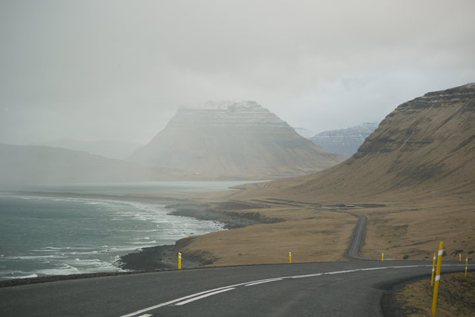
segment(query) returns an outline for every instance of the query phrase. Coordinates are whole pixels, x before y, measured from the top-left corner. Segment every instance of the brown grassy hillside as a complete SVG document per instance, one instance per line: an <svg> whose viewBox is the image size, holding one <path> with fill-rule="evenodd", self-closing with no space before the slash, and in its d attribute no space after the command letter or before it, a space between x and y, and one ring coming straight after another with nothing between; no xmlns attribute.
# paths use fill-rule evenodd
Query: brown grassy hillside
<svg viewBox="0 0 475 317"><path fill-rule="evenodd" d="M338 197L371 198L388 195L431 195L437 192L446 195L469 195L475 191L475 119L475 83L464 86L439 92L428 93L424 96L403 104L385 118L375 132L371 134L353 157L338 165L313 176L299 179L302 183L278 194L310 201L318 201L320 197ZM284 186L290 180L283 180L270 187Z"/></svg>

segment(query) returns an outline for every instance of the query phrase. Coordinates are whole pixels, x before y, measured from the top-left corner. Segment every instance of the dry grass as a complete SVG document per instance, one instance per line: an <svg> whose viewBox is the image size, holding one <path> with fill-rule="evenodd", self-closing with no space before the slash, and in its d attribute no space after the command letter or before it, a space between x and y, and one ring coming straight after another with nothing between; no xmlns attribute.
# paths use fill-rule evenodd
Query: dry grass
<svg viewBox="0 0 475 317"><path fill-rule="evenodd" d="M475 208L473 204L460 205L453 201L440 199L433 203L428 202L420 203L415 202L397 206L384 208L378 211L373 211L368 214L370 220L367 229L366 243L363 250L363 255L372 258L383 252L389 257L395 259L430 260L437 249L439 240L444 242L444 249L447 254L446 260L457 260L459 252L465 255L475 253Z"/></svg>
<svg viewBox="0 0 475 317"><path fill-rule="evenodd" d="M247 186L248 190L237 192L230 197L229 192L192 194L175 198L185 198L195 203L212 205L217 202L228 201L256 204L262 208L239 210L228 209L223 212L235 211L241 214L258 213L264 218L280 219L284 222L256 225L245 228L215 233L197 237L182 251L186 254L197 255L212 261L214 266L227 265L239 265L273 263L284 263L288 261L288 252L293 252L295 262L346 260L344 256L357 220L350 215L316 210L317 206L341 203L360 205L385 205L381 207L364 208L352 210L368 217L365 243L362 249L362 256L373 259L379 259L383 251L387 259L431 260L440 240L444 242L448 260L456 260L459 252L466 254L475 254L475 199L468 195L463 199L453 195L411 194L389 194L360 198L342 195L286 195L286 186L293 187L300 181L305 181L305 177Z"/></svg>
<svg viewBox="0 0 475 317"><path fill-rule="evenodd" d="M472 271L466 279L462 273L443 275L440 282L439 289L437 311L436 316L441 317L469 317L475 315L475 295L472 290L475 286L475 276ZM404 287L397 296L397 299L408 313L407 316L420 317L432 316L431 314L433 295L433 289L430 285L430 280L426 280L411 284Z"/></svg>
<svg viewBox="0 0 475 317"><path fill-rule="evenodd" d="M241 265L279 263L288 263L288 253L292 252L294 262L340 261L344 259L344 253L348 246L357 219L346 215L312 209L294 208L287 208L276 208L249 210L247 212L258 212L265 217L283 219L283 222L267 224L261 224L233 230L213 233L198 237L189 245L182 250L184 254L204 256L207 260L214 260L212 266Z"/></svg>

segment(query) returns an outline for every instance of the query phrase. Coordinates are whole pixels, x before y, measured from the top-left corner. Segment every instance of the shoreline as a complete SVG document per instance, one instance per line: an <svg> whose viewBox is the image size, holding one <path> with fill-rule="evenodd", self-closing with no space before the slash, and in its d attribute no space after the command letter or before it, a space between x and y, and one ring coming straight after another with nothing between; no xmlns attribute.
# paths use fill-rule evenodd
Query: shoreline
<svg viewBox="0 0 475 317"><path fill-rule="evenodd" d="M178 261L177 257L180 250L193 241L196 236L191 236L178 240L172 245L166 245L149 247L143 248L120 257L119 262L119 267L124 270L135 271L166 270L176 269ZM246 218L238 217L238 213L232 213L220 212L210 209L208 204L204 204L183 203L179 204L169 205L165 208L176 209L169 214L179 216L223 223L225 230L228 230L245 227L262 222L258 219ZM213 262L196 256L191 257L183 254L182 268L195 268L211 264Z"/></svg>
<svg viewBox="0 0 475 317"><path fill-rule="evenodd" d="M225 230L245 227L262 222L258 216L254 217L240 217L239 213L226 211L231 209L236 210L251 208L251 206L239 203L217 203L224 210L218 211L210 208L210 204L203 203L199 204L185 197L179 198L127 195L85 194L65 192L18 191L0 191L0 194L23 196L70 198L107 200L116 201L129 201L163 205L168 209L173 209L169 214L178 216L222 223ZM119 260L114 264L119 269L131 272L136 272L177 269L177 255L179 251L193 240L196 236L190 236L176 241L175 244L154 246L141 248L129 253L119 256ZM211 264L210 260L205 260L198 257L189 257L184 254L183 268L194 268L209 264ZM21 281L23 279L13 279ZM95 274L101 274L100 271Z"/></svg>

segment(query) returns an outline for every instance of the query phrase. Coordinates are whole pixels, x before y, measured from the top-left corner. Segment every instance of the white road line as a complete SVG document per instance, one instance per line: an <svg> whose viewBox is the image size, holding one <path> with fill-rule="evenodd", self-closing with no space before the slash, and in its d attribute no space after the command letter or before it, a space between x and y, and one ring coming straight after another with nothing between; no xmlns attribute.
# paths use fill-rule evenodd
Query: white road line
<svg viewBox="0 0 475 317"><path fill-rule="evenodd" d="M149 317L153 315L150 314L146 314L142 315L137 317Z"/></svg>
<svg viewBox="0 0 475 317"><path fill-rule="evenodd" d="M356 270L347 270L343 271L339 271L324 273L330 275L337 274L352 273L358 271Z"/></svg>
<svg viewBox="0 0 475 317"><path fill-rule="evenodd" d="M310 274L304 275L292 276L288 278L297 279L304 278L315 277L323 275L325 273L317 273L315 274Z"/></svg>
<svg viewBox="0 0 475 317"><path fill-rule="evenodd" d="M177 306L179 306L187 304L191 302L205 298L211 296L233 290L236 288L227 288L218 291L206 294L183 301L175 304Z"/></svg>
<svg viewBox="0 0 475 317"><path fill-rule="evenodd" d="M432 267L432 265L409 265L407 266L397 266L381 267L365 268L352 270L328 272L311 274L281 277L263 280L250 281L246 282L222 287L201 292L190 295L166 302L140 310L126 315L122 315L121 317L131 317L135 316L140 317L145 317L137 315L162 307L174 304L179 306L214 295L233 290L237 287L242 286L250 286L287 279L293 279L317 277L319 276L359 272L364 271L391 269L399 269L421 267ZM450 264L443 267L458 266L465 266L460 264Z"/></svg>
<svg viewBox="0 0 475 317"><path fill-rule="evenodd" d="M220 290L233 288L244 285L250 283L248 282L244 282L246 283L241 283L233 285L218 288L205 291L197 293L183 297L173 300L159 304L128 314L120 316L121 317L132 317L148 311L152 310L166 306L168 306L184 300L205 294L218 291Z"/></svg>
<svg viewBox="0 0 475 317"><path fill-rule="evenodd" d="M245 287L257 285L267 283L278 281L280 281L284 279L285 278L274 278L276 279L271 279L259 281L251 283L244 285Z"/></svg>
<svg viewBox="0 0 475 317"><path fill-rule="evenodd" d="M370 268L362 269L360 270L365 271L378 270L386 269L389 267L378 267L374 268Z"/></svg>
<svg viewBox="0 0 475 317"><path fill-rule="evenodd" d="M223 289L227 289L231 287L229 285L228 287L224 287L205 291L197 293L183 297L173 300L166 302L137 311L126 315L122 315L121 317L132 317L158 308L174 304L193 297L208 293L217 291Z"/></svg>
<svg viewBox="0 0 475 317"><path fill-rule="evenodd" d="M426 267L430 265L414 265L410 266L406 266L402 268L411 268L422 267L426 266ZM397 266L393 266L389 268L393 268L397 269L402 267Z"/></svg>

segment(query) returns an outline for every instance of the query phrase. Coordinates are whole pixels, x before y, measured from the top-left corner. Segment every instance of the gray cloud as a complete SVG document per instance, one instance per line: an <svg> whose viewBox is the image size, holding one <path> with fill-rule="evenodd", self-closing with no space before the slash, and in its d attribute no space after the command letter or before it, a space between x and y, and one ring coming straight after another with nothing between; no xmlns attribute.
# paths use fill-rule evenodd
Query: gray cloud
<svg viewBox="0 0 475 317"><path fill-rule="evenodd" d="M123 1L117 0L87 1L5 1L0 2L0 70L0 143L27 143L60 138L97 139L119 139L146 142L162 129L180 105L222 99L255 100L293 125L319 131L380 120L401 103L429 91L447 88L475 81L475 23L473 16L475 4L472 0L440 1L282 1L275 0L255 1Z"/></svg>

